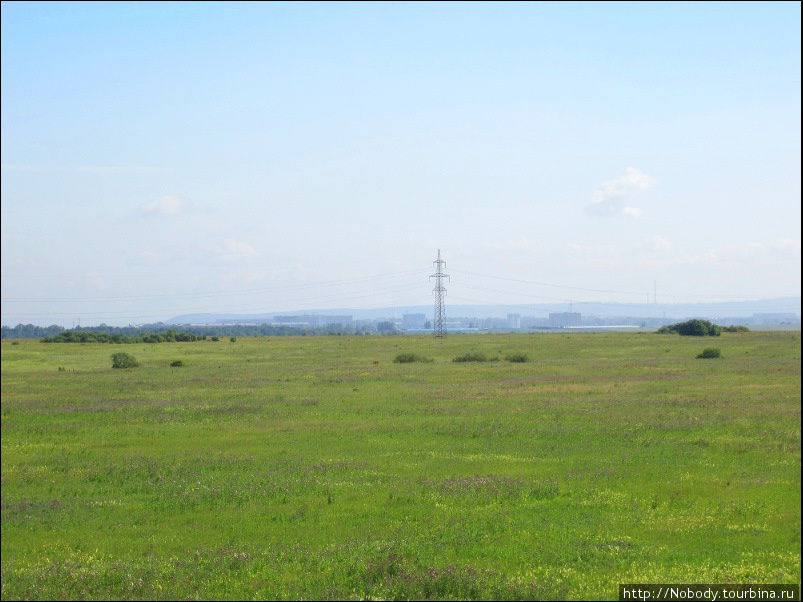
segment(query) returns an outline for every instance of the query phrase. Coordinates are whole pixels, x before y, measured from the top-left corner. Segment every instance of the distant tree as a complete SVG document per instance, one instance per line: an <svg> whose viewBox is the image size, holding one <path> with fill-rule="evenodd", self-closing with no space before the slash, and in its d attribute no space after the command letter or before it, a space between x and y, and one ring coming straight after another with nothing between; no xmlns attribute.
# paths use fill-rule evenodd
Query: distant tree
<svg viewBox="0 0 803 602"><path fill-rule="evenodd" d="M749 332L749 327L742 325L734 325L730 326L721 327L723 332L733 333L744 332Z"/></svg>
<svg viewBox="0 0 803 602"><path fill-rule="evenodd" d="M661 334L665 334L676 333L682 336L720 336L722 329L721 327L706 320L695 319L684 322L661 327L657 332Z"/></svg>
<svg viewBox="0 0 803 602"><path fill-rule="evenodd" d="M54 336L64 330L62 326L53 325L46 327L41 327L30 324L19 324L14 327L2 326L2 332L0 336L4 339L9 338L40 338L50 336Z"/></svg>

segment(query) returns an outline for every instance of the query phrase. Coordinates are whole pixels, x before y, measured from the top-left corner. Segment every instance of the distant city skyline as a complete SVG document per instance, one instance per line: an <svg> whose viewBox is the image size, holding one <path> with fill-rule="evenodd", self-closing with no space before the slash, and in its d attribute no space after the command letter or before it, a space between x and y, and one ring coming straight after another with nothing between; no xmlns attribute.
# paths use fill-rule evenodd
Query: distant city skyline
<svg viewBox="0 0 803 602"><path fill-rule="evenodd" d="M605 302L693 302L800 296L800 4L792 2L704 3L13 3L1 4L1 217L2 324L124 324L161 321L182 313L252 313L338 307L422 306L432 303L430 273L438 247L449 264L448 305Z"/></svg>

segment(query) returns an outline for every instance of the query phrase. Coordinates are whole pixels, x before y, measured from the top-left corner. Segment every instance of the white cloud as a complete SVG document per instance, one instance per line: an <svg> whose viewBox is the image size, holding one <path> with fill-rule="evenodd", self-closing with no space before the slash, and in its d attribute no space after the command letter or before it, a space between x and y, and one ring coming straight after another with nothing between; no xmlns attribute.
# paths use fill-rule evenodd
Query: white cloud
<svg viewBox="0 0 803 602"><path fill-rule="evenodd" d="M225 240L221 246L219 246L217 250L219 255L224 256L230 256L243 258L256 256L259 253L248 243L231 238Z"/></svg>
<svg viewBox="0 0 803 602"><path fill-rule="evenodd" d="M662 236L658 235L653 237L652 241L654 249L658 251L667 251L673 248L672 242Z"/></svg>
<svg viewBox="0 0 803 602"><path fill-rule="evenodd" d="M652 177L632 167L627 167L624 175L618 178L604 182L596 187L592 195L592 203L585 208L592 215L603 217L625 216L632 218L639 218L643 212L640 208L623 204L625 200L629 199L638 193L653 188L654 181Z"/></svg>
<svg viewBox="0 0 803 602"><path fill-rule="evenodd" d="M150 215L177 215L185 212L189 209L191 205L189 201L180 197L171 195L165 195L149 202L142 206L143 213Z"/></svg>
<svg viewBox="0 0 803 602"><path fill-rule="evenodd" d="M632 167L627 167L624 175L618 178L604 182L595 189L593 196L594 202L599 202L617 198L623 198L629 196L635 192L648 189L653 186L653 179L648 175Z"/></svg>

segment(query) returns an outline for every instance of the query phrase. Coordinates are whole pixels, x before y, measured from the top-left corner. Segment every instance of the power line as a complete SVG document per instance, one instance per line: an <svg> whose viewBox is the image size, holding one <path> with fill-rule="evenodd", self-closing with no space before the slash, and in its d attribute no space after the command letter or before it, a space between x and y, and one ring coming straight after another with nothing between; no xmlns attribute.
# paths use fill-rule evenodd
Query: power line
<svg viewBox="0 0 803 602"><path fill-rule="evenodd" d="M484 274L457 269L453 269L453 271L469 275L485 278L491 278L500 280L562 289L611 294L633 295L644 296L644 291L630 291L607 289L599 289L573 286L557 284L531 280L518 279L489 274ZM756 295L729 296L723 295L708 295L680 294L662 293L663 296L677 298L715 299L730 300L754 300Z"/></svg>
<svg viewBox="0 0 803 602"><path fill-rule="evenodd" d="M560 298L535 295L527 293L504 291L482 287L472 286L473 285L460 284L461 288L466 288L484 292L491 292L493 293L517 296L521 296L564 303L572 301L568 298Z"/></svg>
<svg viewBox="0 0 803 602"><path fill-rule="evenodd" d="M590 292L621 294L636 294L641 295L643 292L613 290L603 289L597 289L554 284L537 281L519 279L465 271L456 269L455 271L475 276L490 278L514 282L557 288Z"/></svg>

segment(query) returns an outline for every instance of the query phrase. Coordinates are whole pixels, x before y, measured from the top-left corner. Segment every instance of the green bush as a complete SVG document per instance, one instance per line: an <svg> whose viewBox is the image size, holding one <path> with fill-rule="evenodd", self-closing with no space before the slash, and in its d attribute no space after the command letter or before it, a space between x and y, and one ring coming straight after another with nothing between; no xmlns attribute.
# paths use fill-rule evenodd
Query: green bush
<svg viewBox="0 0 803 602"><path fill-rule="evenodd" d="M513 353L505 356L505 360L509 362L520 363L528 362L529 360L528 356L523 353Z"/></svg>
<svg viewBox="0 0 803 602"><path fill-rule="evenodd" d="M215 342L219 341L219 337L217 336L212 336L211 339L211 341Z"/></svg>
<svg viewBox="0 0 803 602"><path fill-rule="evenodd" d="M697 319L693 319L685 322L664 326L658 329L657 333L664 334L676 333L682 336L720 336L722 329L721 327L706 320Z"/></svg>
<svg viewBox="0 0 803 602"><path fill-rule="evenodd" d="M180 367L184 366L184 364L182 360L174 360L176 361L172 361L170 365L172 367Z"/></svg>
<svg viewBox="0 0 803 602"><path fill-rule="evenodd" d="M486 355L482 353L476 352L470 352L460 356L455 357L452 361L455 362L484 362L489 361Z"/></svg>
<svg viewBox="0 0 803 602"><path fill-rule="evenodd" d="M123 352L119 352L112 355L112 368L130 368L139 366L138 361L131 355Z"/></svg>
<svg viewBox="0 0 803 602"><path fill-rule="evenodd" d="M231 337L230 340L231 343L235 343L237 340L237 338L235 337Z"/></svg>
<svg viewBox="0 0 803 602"><path fill-rule="evenodd" d="M428 358L413 353L400 353L394 358L393 363L405 363L422 362L426 363L434 361L430 358Z"/></svg>
<svg viewBox="0 0 803 602"><path fill-rule="evenodd" d="M729 326L721 327L723 332L733 333L744 332L749 332L749 327L742 325L735 325Z"/></svg>
<svg viewBox="0 0 803 602"><path fill-rule="evenodd" d="M719 348L705 348L701 353L696 356L697 359L720 358L721 356L721 352Z"/></svg>

